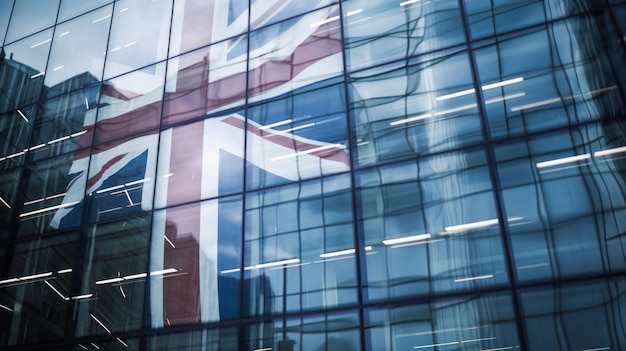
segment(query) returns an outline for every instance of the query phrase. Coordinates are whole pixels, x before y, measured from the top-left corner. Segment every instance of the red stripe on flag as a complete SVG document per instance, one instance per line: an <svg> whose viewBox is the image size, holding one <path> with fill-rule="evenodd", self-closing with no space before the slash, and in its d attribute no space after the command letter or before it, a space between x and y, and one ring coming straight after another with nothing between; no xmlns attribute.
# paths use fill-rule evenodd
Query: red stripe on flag
<svg viewBox="0 0 626 351"><path fill-rule="evenodd" d="M105 172L117 162L127 155L127 153L124 153L113 158L104 164L102 168L92 177L88 179L87 184L87 189L91 188L94 184L95 184L103 177L104 173Z"/></svg>

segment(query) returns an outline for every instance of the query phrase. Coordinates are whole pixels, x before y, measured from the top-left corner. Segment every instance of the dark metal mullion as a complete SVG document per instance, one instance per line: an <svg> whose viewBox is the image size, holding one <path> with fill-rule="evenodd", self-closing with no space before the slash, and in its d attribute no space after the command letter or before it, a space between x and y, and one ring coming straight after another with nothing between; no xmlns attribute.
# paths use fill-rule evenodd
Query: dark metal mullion
<svg viewBox="0 0 626 351"><path fill-rule="evenodd" d="M498 218L500 219L499 224L505 257L504 258L507 264L507 271L509 276L519 343L522 351L528 349L526 342L527 337L523 325L522 308L518 289L517 288L517 276L514 267L513 249L506 220L507 216L504 207L504 199L500 189L502 189L497 168L497 162L490 133L486 110L484 95L481 86L480 75L478 71L478 64L473 47L473 43L471 39L470 26L464 0L458 0L459 6L463 23L465 37L468 47L468 55L476 96L483 137L485 144L485 151L487 158L487 164L493 188Z"/></svg>

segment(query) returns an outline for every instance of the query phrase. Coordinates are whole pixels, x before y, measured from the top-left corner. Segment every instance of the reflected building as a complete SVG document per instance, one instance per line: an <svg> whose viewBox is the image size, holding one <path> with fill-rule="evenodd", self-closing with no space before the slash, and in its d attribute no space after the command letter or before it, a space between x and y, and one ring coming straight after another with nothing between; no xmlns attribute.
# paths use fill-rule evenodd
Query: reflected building
<svg viewBox="0 0 626 351"><path fill-rule="evenodd" d="M626 2L619 0L468 1L317 0L313 1L179 0L12 0L0 2L0 328L1 350L216 350L285 351L352 350L625 350L623 297L626 285L626 66Z"/></svg>

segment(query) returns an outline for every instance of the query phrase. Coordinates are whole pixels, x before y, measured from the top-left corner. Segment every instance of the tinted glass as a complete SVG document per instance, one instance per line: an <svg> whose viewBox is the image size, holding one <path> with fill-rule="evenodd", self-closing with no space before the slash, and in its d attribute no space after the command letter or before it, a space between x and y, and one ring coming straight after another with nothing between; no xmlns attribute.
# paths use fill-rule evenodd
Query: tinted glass
<svg viewBox="0 0 626 351"><path fill-rule="evenodd" d="M20 0L15 2L5 41L9 43L54 25L59 5L59 0Z"/></svg>

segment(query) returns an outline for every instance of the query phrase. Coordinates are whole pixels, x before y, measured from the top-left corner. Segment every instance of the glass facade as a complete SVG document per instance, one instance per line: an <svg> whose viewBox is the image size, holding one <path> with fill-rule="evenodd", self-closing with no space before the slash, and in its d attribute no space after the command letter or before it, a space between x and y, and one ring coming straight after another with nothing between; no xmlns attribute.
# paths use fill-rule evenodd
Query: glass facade
<svg viewBox="0 0 626 351"><path fill-rule="evenodd" d="M626 350L626 2L622 0L169 0L1 0L0 9L0 349L12 351L215 350L261 351L400 350L475 351L530 350Z"/></svg>

